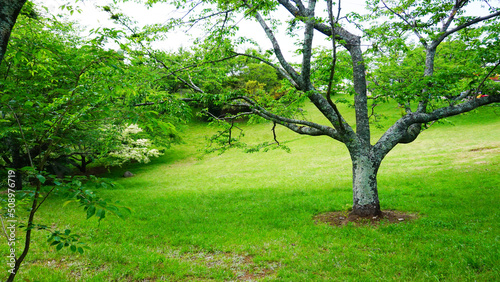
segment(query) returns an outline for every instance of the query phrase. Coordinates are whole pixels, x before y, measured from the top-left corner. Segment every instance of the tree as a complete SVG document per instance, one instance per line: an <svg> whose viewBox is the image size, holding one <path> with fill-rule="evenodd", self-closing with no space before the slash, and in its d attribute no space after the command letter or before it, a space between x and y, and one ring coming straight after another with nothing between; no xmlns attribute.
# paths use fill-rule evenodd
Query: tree
<svg viewBox="0 0 500 282"><path fill-rule="evenodd" d="M0 171L9 176L8 187L9 201L0 198L1 221L5 215L19 222L18 231L24 233L24 247L19 246L20 242L9 242L12 255L8 281L13 281L30 249L32 230L37 229L52 231L51 241L57 245L57 249L67 246L73 250L83 252L78 236L69 230L61 232L35 221L35 215L39 208L52 193L67 194L67 198L77 201L87 209L100 210L116 206L112 204L104 208L105 202L88 190L89 183L104 183L94 178L90 181L80 178L56 180L47 169L54 154L60 154L65 142L71 139L76 124L90 116L91 102L99 103L92 91L85 91L85 81L93 70L103 66L101 61L114 56L107 52L101 52L90 46L84 46L74 35L74 26L64 25L56 21L52 22L32 15L32 7L26 6L27 10L22 11L11 37L9 49L0 68L0 107L1 117L0 139L3 143L0 147ZM27 185L23 190L23 180ZM20 254L15 250L23 250ZM24 204L26 209L21 209Z"/></svg>
<svg viewBox="0 0 500 282"><path fill-rule="evenodd" d="M0 132L0 137L4 142L0 148L1 164L16 170L18 190L22 189L21 168L30 165L30 159L46 158L49 162L63 155L68 143L76 143L79 131L92 119L100 121L105 114L101 110L109 100L97 94L100 83L98 79L103 69L110 68L105 62L120 60L115 52L106 52L90 44L84 44L74 33L74 26L23 15L19 17L18 24L11 38L10 49L4 58L4 63L0 69L2 79L0 89L2 93L0 108L3 114L1 120L3 126ZM58 127L57 123L66 125L59 131L53 131ZM29 145L22 146L21 138L26 140ZM19 121L22 121L22 129L19 128ZM53 144L60 144L56 148Z"/></svg>
<svg viewBox="0 0 500 282"><path fill-rule="evenodd" d="M26 2L26 0L1 0L0 3L0 65L3 60L4 55L6 51L10 36L12 30L16 22L18 16L23 6Z"/></svg>
<svg viewBox="0 0 500 282"><path fill-rule="evenodd" d="M231 35L240 15L258 22L272 44L272 51L280 65L263 58L259 59L272 66L298 90L306 95L309 100L329 121L329 126L284 114L238 92L228 96L226 101L243 101L252 109L252 113L301 134L316 136L327 136L345 144L350 153L353 169L353 203L352 214L360 216L373 216L381 214L377 183L377 173L383 159L396 145L414 142L423 129L423 125L441 119L470 111L479 107L500 101L498 86L488 80L500 63L498 35L500 9L487 2L489 13L473 16L464 15L466 10L474 2L465 0L447 1L389 1L373 0L367 1L367 9L372 11L373 17L353 14L346 16L362 29L363 37L347 30L340 16L341 6L340 0L335 13L332 0L326 0L327 12L321 14L318 1L285 0L267 1L219 1L213 0L198 14L192 11L202 5L202 1L172 1L180 7L187 7L192 18L172 21L176 25L183 23L193 25L209 18L210 35L204 41L213 46L225 46L221 49L230 50L225 54L235 54L231 49L235 45L221 45ZM373 75L377 86L375 99L396 99L406 111L373 145L371 138L367 74ZM344 48L350 58L352 69L350 77L354 92L355 127L345 120L330 96L334 95L337 71L336 66L339 48ZM301 57L300 70L287 60L275 35L277 28L271 14L279 8L287 10L290 15L288 33L296 36L299 30L303 31L299 53ZM327 84L319 88L313 84L313 41L316 31L331 39L332 46ZM445 59L445 46L461 40L473 55L474 67L465 73L445 67L439 61ZM410 76L401 72L390 78L386 75L388 69L406 65L409 61L417 67ZM367 51L363 51L363 38L371 40L373 46ZM382 23L370 21L382 16L387 20ZM415 37L419 48L412 44L411 36ZM452 64L463 64L461 60L455 59ZM446 89L441 88L449 82L453 85ZM391 54L386 63L381 59ZM484 97L475 98L480 91ZM477 78L471 80L471 73ZM326 93L317 89L326 89Z"/></svg>
<svg viewBox="0 0 500 282"><path fill-rule="evenodd" d="M163 85L156 82L159 76L151 66L126 62L124 56L117 51L103 49L99 38L84 39L79 35L77 26L70 22L61 22L54 18L33 17L31 12L32 7L25 5L10 38L9 49L0 68L0 172L7 180L9 198L0 197L0 221L6 217L17 220L18 234L24 234L24 248L17 242L9 242L13 259L8 281L13 281L30 249L32 230L39 229L51 232L49 240L57 250L67 246L73 251L84 252L78 236L69 230L52 230L51 226L37 221L35 215L43 203L55 193L71 202L77 202L86 212L88 219L94 216L102 220L107 212L122 217L128 212L126 208L101 198L91 190L108 187L110 183L92 176L79 176L65 177L50 168L57 164L65 165L77 162L70 160L76 155L80 171L93 159L98 157L119 160L120 164L128 160L146 161L160 152L151 146L152 140L159 146L166 146L178 140L177 126L190 114L179 100L162 89Z"/></svg>
<svg viewBox="0 0 500 282"><path fill-rule="evenodd" d="M12 36L9 50L0 69L2 96L0 100L0 110L3 114L0 121L3 125L0 135L0 168L10 167L16 170L18 190L22 189L21 168L29 165L29 155L34 158L43 156L49 146L53 145L48 156L48 169L53 168L54 174L71 163L83 172L89 163L99 158L104 165L115 163L109 156L123 150L122 132L131 124L136 124L144 129L139 139L153 139L156 145L166 147L180 140L176 127L190 115L184 104L162 89L163 85L156 82L158 75L151 66L138 64L126 64L123 54L113 51L104 51L99 40L84 40L77 35L77 27L73 24L22 15ZM25 131L25 137L31 146L21 146L22 143L17 121L11 112L15 112ZM46 138L56 121L65 125L64 129L56 133L55 140Z"/></svg>

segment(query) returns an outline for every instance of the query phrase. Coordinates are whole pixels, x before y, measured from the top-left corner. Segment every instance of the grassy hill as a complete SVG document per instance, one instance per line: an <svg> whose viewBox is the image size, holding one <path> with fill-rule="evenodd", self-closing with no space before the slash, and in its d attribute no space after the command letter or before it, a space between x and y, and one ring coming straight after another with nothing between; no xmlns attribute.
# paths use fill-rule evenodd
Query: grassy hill
<svg viewBox="0 0 500 282"><path fill-rule="evenodd" d="M223 154L202 155L206 136L216 130L201 123L190 123L185 130L185 144L173 147L161 157L146 165L135 164L112 171L110 175L120 184L117 188L97 191L104 197L119 201L134 211L126 221L109 216L99 224L94 220L85 220L85 213L75 205L64 206L54 197L39 211L38 220L63 230L69 228L81 234L91 248L82 255L72 253L68 250L56 251L46 243L46 234L36 230L34 246L18 276L19 281L343 281L427 281L434 280L457 281L463 280L492 281L500 278L500 223L498 219L500 214L500 120L498 107L487 107L473 114L450 118L448 123L435 124L411 144L397 146L384 160L378 178L382 209L392 209L418 214L417 220L395 224L384 223L379 226L346 226L341 228L315 223L311 218L322 212L347 209L352 203L351 166L348 151L339 143L325 137L299 136L282 128L278 129L278 139L291 148L291 154L281 150L249 154L233 149ZM272 140L271 124L241 125L246 132L245 141L251 144ZM386 126L397 117L397 111L381 123ZM126 169L137 175L126 179L120 177ZM314 119L321 118L307 105L308 116ZM395 107L384 103L382 110L387 113ZM374 141L383 131L374 128Z"/></svg>

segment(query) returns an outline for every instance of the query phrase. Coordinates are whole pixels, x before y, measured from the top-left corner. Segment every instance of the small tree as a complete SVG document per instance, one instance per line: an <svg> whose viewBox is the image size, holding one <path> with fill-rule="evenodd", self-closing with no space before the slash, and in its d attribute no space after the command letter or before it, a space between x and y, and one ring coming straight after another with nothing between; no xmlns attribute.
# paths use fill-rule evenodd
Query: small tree
<svg viewBox="0 0 500 282"><path fill-rule="evenodd" d="M152 148L152 142L148 139L144 138L140 138L136 135L144 130L140 129L136 124L132 124L125 127L118 138L119 143L116 148L109 153L108 158L110 158L109 163L111 165L121 165L128 161L135 161L139 162L146 163L150 162L150 158L154 157L158 157L161 153L158 149Z"/></svg>
<svg viewBox="0 0 500 282"><path fill-rule="evenodd" d="M108 186L107 181L93 177L58 177L50 169L51 163L78 155L82 166L89 163L88 156L101 157L128 147L133 147L136 158L157 156L159 152L148 147L151 139L161 140L161 144L165 146L178 139L176 127L188 113L182 103L166 92L161 90L157 84L142 81L143 77L154 78L155 72L148 66L125 64L123 56L116 52L103 49L99 40L81 38L74 24L41 17L33 17L28 13L21 13L10 38L9 49L0 68L0 172L7 180L9 199L0 198L0 220L6 217L17 219L19 233L24 235L24 246L11 247L14 262L7 281L13 281L30 250L33 230L39 229L51 232L49 241L58 250L67 246L73 251L84 252L78 236L69 230L52 230L49 224L38 223L35 216L42 204L52 195L57 194L77 203L86 210L87 218L95 216L102 220L108 212L123 217L129 210L99 197L91 190ZM139 124L146 129L140 138L118 138L130 123ZM25 203L27 212L19 208L12 212L12 195L20 203ZM121 81L127 77L135 78L128 81Z"/></svg>
<svg viewBox="0 0 500 282"><path fill-rule="evenodd" d="M328 136L344 144L350 152L353 168L353 203L352 214L362 216L375 216L381 213L378 196L377 173L383 159L398 144L413 142L421 132L424 124L470 111L479 107L500 101L499 87L488 80L500 63L499 40L499 24L500 8L490 5L484 15L468 16L464 13L473 2L465 0L449 1L367 1L366 8L372 11L372 16L348 15L348 19L362 29L363 37L356 35L345 28L340 16L341 6L339 1L336 10L331 0L326 1L326 12L322 14L318 1L285 0L265 1L204 1L212 5L195 15L193 11L201 5L201 1L174 1L179 7L188 5L192 19L183 21L191 25L209 18L211 32L204 42L208 45L221 46L217 51L219 61L221 50L230 50L225 54L233 54L231 45L223 44L232 33L231 27L237 25L242 14L258 22L272 44L272 51L280 65L263 58L260 59L277 70L318 109L329 122L329 126L284 114L276 108L270 108L239 92L226 96L227 101L241 100L252 108L252 113L285 127L299 134L315 136ZM395 99L406 112L372 145L370 126L369 96L367 86L367 74L373 77L375 99ZM350 77L354 92L355 126L347 123L330 96L335 95L337 70L336 66L339 48L344 48L350 58L352 69ZM276 35L278 27L271 14L279 8L290 14L288 33L302 38L299 51L301 62L297 67L286 59ZM313 84L313 41L317 31L332 40L328 79L322 80L327 84L318 89L318 85ZM463 41L474 63L450 69L451 64L444 65L440 62L445 59L447 41ZM410 61L416 67L411 76L400 71L390 78L387 73L389 69L407 65ZM364 52L362 39L371 40L372 48ZM411 35L421 45L419 49L411 43ZM455 59L452 64L462 64L463 60ZM476 99L479 92L485 95ZM206 95L209 91L199 91ZM178 25L179 19L172 22ZM218 57L211 57L212 62Z"/></svg>

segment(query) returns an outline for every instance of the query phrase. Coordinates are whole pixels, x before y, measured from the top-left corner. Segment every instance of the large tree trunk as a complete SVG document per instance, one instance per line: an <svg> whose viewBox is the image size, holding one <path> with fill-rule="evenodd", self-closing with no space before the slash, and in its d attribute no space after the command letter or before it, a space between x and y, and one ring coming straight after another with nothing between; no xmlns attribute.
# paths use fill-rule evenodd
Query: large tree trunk
<svg viewBox="0 0 500 282"><path fill-rule="evenodd" d="M373 216L377 216L381 214L377 186L377 173L381 162L375 158L372 154L366 153L351 154L351 156L353 167L353 206L351 214L364 217Z"/></svg>
<svg viewBox="0 0 500 282"><path fill-rule="evenodd" d="M8 43L12 29L16 22L18 16L22 8L26 1L27 0L0 0L0 65L2 61L7 48Z"/></svg>

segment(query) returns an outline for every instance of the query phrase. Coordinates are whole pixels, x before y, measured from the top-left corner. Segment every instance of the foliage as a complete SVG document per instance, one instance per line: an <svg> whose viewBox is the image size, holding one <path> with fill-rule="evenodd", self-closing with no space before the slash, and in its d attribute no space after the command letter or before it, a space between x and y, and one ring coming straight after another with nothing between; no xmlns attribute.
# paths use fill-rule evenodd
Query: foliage
<svg viewBox="0 0 500 282"><path fill-rule="evenodd" d="M481 48L472 48L462 41L449 41L441 44L437 51L433 77L424 76L425 64L425 51L423 47L418 46L408 46L407 52L373 52L373 69L368 76L370 81L369 89L380 100L394 99L401 105L417 105L421 98L422 89L431 84L435 87L426 90L426 95L433 104L433 108L452 103L458 103L460 99L477 94L477 88L490 70L490 62L483 56L485 51ZM490 88L498 88L498 84L488 78L484 82L483 89L486 93L495 93Z"/></svg>
<svg viewBox="0 0 500 282"><path fill-rule="evenodd" d="M382 162L389 152L399 144L406 144L415 141L423 130L436 121L500 101L498 85L488 80L500 64L498 45L500 9L489 4L471 17L465 12L473 3L469 1L425 1L373 0L367 1L368 14L362 15L355 13L342 17L342 2L327 1L326 10L319 7L318 1L242 1L225 1L204 2L192 1L172 1L177 7L184 10L184 15L167 23L164 28L169 29L176 26L201 27L208 35L199 38L197 42L207 51L198 59L203 63L192 65L201 70L206 62L217 63L215 70L202 72L212 83L205 85L201 77L198 84L189 79L191 86L202 98L208 96L219 104L233 105L239 103L247 108L245 114L253 114L303 135L326 136L343 143L349 151L353 164L353 214L357 216L376 216L381 213L376 176ZM265 87L263 82L252 79L245 82L244 89L235 89L226 95L219 95L225 81L223 67L233 55L249 57L272 68L298 90L293 97L282 98L277 102L263 95ZM251 42L251 40L236 36L238 17L255 20L272 45L269 55L242 54L235 51L242 42ZM381 126L381 115L376 112L378 103L394 100L399 104L400 119L390 126L382 137L373 143L371 131ZM300 101L305 96L329 122L300 119L298 108L288 110L299 104L280 105L284 100ZM354 94L355 124L347 120L337 108L347 99L331 99L340 92ZM296 53L301 63L289 61L284 54L277 33L286 34L289 39L299 38ZM219 143L224 150L232 144L232 124L215 136L222 138ZM314 50L313 42L319 32L332 43L332 49ZM288 12L287 27L282 27L281 21L273 19L273 14L278 12L278 5ZM362 32L361 36L350 30L344 19L354 23ZM365 51L362 43L368 39L373 46ZM459 55L456 48L465 49L466 58ZM233 119L241 116L237 114L228 117ZM247 64L246 69L250 70L253 65ZM214 81L214 72L219 79ZM253 77L259 78L258 72Z"/></svg>
<svg viewBox="0 0 500 282"><path fill-rule="evenodd" d="M324 90L325 86L329 84L329 78L331 70L332 56L332 50L325 48L318 48L314 50L311 64L312 72L311 70L312 83L318 88ZM336 74L333 79L334 79L332 84L335 88L333 93L343 92L344 93L354 94L352 75L352 63L348 53L345 49L337 53Z"/></svg>
<svg viewBox="0 0 500 282"><path fill-rule="evenodd" d="M85 246L80 246L83 244L80 242L78 242L80 236L76 234L71 234L71 230L70 229L66 229L63 233L59 231L56 231L51 234L47 241L47 242L52 243L49 245L54 246L56 246L56 250L60 250L64 247L70 247L70 250L74 252L78 251L82 255L84 251L84 247L89 247Z"/></svg>
<svg viewBox="0 0 500 282"><path fill-rule="evenodd" d="M42 157L44 149L37 151L36 146L43 148L50 144L54 148L46 155L52 163L73 164L85 173L85 166L94 160L105 158L112 152L123 150L122 140L119 138L127 123L135 123L144 129L144 135L160 146L168 147L171 143L180 141L177 128L189 115L189 110L172 95L162 89L162 84L151 82L157 80L157 75L151 66L136 64L127 64L123 55L114 51L106 51L95 41L85 41L78 37L75 24L39 19L20 17L15 31L12 36L10 51L6 56L0 72L3 78L1 83L2 97L1 109L3 126L0 135L6 141L0 147L2 158L0 165L19 168L28 164L27 150L23 146L16 149L20 156L16 163L11 153L12 149L8 140L20 144L20 134L15 114L19 120L29 144L39 144L29 148L33 158Z"/></svg>
<svg viewBox="0 0 500 282"><path fill-rule="evenodd" d="M73 23L33 16L31 12L22 12L17 21L16 29L12 33L9 49L0 67L0 141L0 171L9 175L9 184L15 184L15 194L21 205L25 205L27 212L18 211L16 220L22 224L25 241L24 248L19 247L8 281L13 280L30 249L32 231L41 230L50 231L49 242L59 250L66 247L81 254L85 246L80 240L80 236L67 229L62 232L39 223L34 215L49 197L55 195L80 204L89 218L95 216L101 220L109 213L125 218L131 209L97 196L92 190L110 186L104 179L69 176L72 172L68 165L74 165L84 174L87 165L97 159L109 159L110 154L121 163L132 159L146 161L159 155L159 151L151 148L153 142L158 146L168 147L172 142L179 142L177 127L189 117L189 110L172 95L165 91L161 83L155 83L158 77L150 66L132 63L121 53L103 48L99 40L81 38L77 26ZM135 137L130 134L129 124L135 124L135 131L139 131L139 126L144 129L140 136ZM2 217L7 206L2 204ZM126 152L135 155L123 157ZM32 5L25 6L32 10Z"/></svg>

